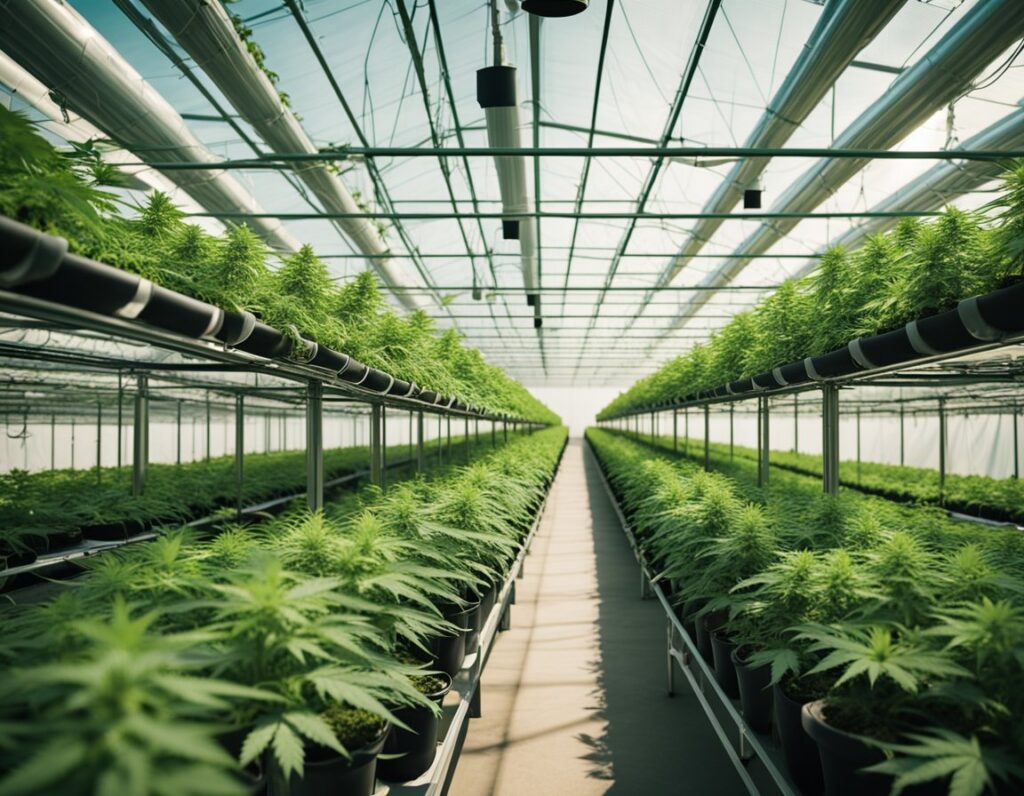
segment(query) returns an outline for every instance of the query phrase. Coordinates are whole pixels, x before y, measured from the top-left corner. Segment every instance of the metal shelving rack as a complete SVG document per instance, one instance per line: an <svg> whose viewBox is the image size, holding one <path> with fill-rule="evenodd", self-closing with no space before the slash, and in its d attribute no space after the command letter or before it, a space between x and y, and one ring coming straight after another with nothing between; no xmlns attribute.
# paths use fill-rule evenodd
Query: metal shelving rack
<svg viewBox="0 0 1024 796"><path fill-rule="evenodd" d="M1024 335L1014 335L1001 340L882 367L860 370L846 375L779 387L759 388L739 394L708 395L625 412L597 422L600 427L640 432L642 420L649 417L651 434L656 435L661 416L670 415L674 438L678 439L680 411L684 413L684 423L688 424L690 410L695 409L703 415L704 467L710 468L709 429L711 408L728 408L731 425L736 408L755 413L757 418L758 484L764 487L769 478L771 402L790 397L800 406L818 408L821 414L823 452L822 483L824 492L838 493L840 452L839 423L841 408L847 404L863 414L932 414L940 419L940 479L946 471L946 419L951 412L969 411L975 413L990 411L1019 415L1024 407L1024 359L1014 358L1013 353L1024 354ZM929 395L914 400L922 405L907 409L911 402L899 397L870 400L840 398L841 392L863 386L928 389ZM995 389L988 388L983 403L964 393L964 388L979 385L997 385ZM1019 465L1019 452L1015 434L1015 458ZM810 395L812 400L800 401L801 397Z"/></svg>

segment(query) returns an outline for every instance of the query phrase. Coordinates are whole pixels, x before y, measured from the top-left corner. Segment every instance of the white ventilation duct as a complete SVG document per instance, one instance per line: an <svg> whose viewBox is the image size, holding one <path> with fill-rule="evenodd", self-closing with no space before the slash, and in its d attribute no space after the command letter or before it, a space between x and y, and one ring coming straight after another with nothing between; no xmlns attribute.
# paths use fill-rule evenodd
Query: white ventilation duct
<svg viewBox="0 0 1024 796"><path fill-rule="evenodd" d="M183 163L214 163L218 160L191 132L182 117L119 54L114 48L72 8L56 0L0 0L0 47L42 83L66 99L66 104L103 131L106 137L135 153L141 160ZM227 171L212 169L170 170L166 176L212 213L264 213L263 209ZM277 219L250 218L245 223L277 250L296 251L300 244Z"/></svg>
<svg viewBox="0 0 1024 796"><path fill-rule="evenodd" d="M274 152L282 154L316 154L318 150L291 111L283 104L276 89L254 60L237 34L229 16L220 3L203 0L142 0L145 5L216 85L234 107L252 126ZM364 217L334 220L335 226L364 254L387 287L394 288L396 297L407 309L414 310L428 305L426 298L402 288L424 288L421 283L413 281L387 257L388 251L371 219ZM341 180L322 163L296 164L295 173L330 213L358 214L363 212Z"/></svg>
<svg viewBox="0 0 1024 796"><path fill-rule="evenodd" d="M969 89L972 81L1024 34L1024 4L1017 0L987 0L973 6L928 53L895 80L879 100L868 107L832 144L837 149L887 149L893 147L940 109ZM738 257L728 260L702 280L696 293L682 306L666 331L681 328L715 293L715 289L726 285L750 263L749 255L764 254L796 226L800 218L777 218L762 224L734 252ZM772 208L772 212L799 214L810 213L867 164L870 158L822 158L789 186Z"/></svg>
<svg viewBox="0 0 1024 796"><path fill-rule="evenodd" d="M535 305L538 299L538 266L537 261L535 219L524 214L530 213L530 199L527 188L525 156L494 156L503 210L509 216L519 215L502 221L504 239L518 239L520 243L522 273L528 304ZM496 65L477 70L477 99L485 114L489 147L520 148L522 144L515 66Z"/></svg>
<svg viewBox="0 0 1024 796"><path fill-rule="evenodd" d="M744 147L778 148L783 146L806 119L857 54L870 43L903 6L907 0L833 0L826 4L800 55L745 142ZM728 214L743 197L744 190L756 185L769 162L766 157L741 160L733 167L703 207L702 213ZM707 218L699 221L676 256L668 265L655 284L659 288L669 284L694 254L698 254L719 228L725 219Z"/></svg>
<svg viewBox="0 0 1024 796"><path fill-rule="evenodd" d="M978 189L1000 176L1006 168L1004 163L990 160L950 160L937 164L871 208L871 212L893 212L915 210L933 210L941 208L957 197ZM1024 107L1005 116L992 125L963 142L957 149L983 151L997 151L1024 148ZM868 236L883 231L894 224L895 218L878 217L869 219L846 232L830 245L842 246L849 251L861 245ZM797 279L815 269L818 263L816 259L809 262L793 275Z"/></svg>
<svg viewBox="0 0 1024 796"><path fill-rule="evenodd" d="M45 116L47 121L40 123L43 128L69 142L83 142L91 140L108 140L103 132L73 111L67 108L68 122L64 121L61 109L52 99L49 89L4 53L0 51L0 82L9 88L12 94L33 107ZM103 154L104 161L116 167L125 181L124 186L133 190L158 190L166 194L185 212L201 212L206 210L189 197L181 188L154 169L138 162L138 157L123 149L104 149ZM216 233L224 229L216 219L202 218L203 225L208 231Z"/></svg>

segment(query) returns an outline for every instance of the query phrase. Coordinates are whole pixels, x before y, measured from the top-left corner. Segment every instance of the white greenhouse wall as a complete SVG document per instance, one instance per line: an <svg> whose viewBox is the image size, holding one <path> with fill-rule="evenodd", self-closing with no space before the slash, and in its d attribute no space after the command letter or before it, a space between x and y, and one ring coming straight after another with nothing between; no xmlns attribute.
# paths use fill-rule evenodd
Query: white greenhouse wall
<svg viewBox="0 0 1024 796"><path fill-rule="evenodd" d="M31 471L67 468L86 469L96 467L96 422L57 422L51 430L50 422L22 424L21 419L8 418L0 444L0 473L22 468ZM250 453L284 450L303 450L305 446L305 419L298 416L285 420L278 414L267 419L265 415L248 416L245 426L245 452ZM368 417L327 415L324 421L324 448L346 447L369 444ZM175 421L162 418L150 421L150 463L175 463L177 456L177 434ZM195 418L184 416L181 427L181 462L188 462L204 458L206 454L205 416ZM233 454L235 437L233 417L213 416L210 431L210 455L214 457ZM409 413L392 413L386 415L386 440L389 445L408 444L414 437L410 437ZM117 464L117 437L116 422L107 417L102 428L101 460L103 467ZM131 465L133 432L129 419L122 429L122 465ZM427 414L424 425L425 439L430 440L447 434L446 424ZM465 433L464 421L452 419L451 430L453 439ZM481 443L489 441L490 424L480 422ZM470 434L474 433L475 427L471 421ZM415 422L411 433L415 436Z"/></svg>

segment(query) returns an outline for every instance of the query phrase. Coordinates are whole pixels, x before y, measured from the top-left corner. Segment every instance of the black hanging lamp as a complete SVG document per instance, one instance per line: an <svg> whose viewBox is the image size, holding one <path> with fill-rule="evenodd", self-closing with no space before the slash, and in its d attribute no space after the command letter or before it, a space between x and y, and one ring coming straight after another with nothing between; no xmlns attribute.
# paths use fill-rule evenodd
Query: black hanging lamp
<svg viewBox="0 0 1024 796"><path fill-rule="evenodd" d="M522 0L522 10L535 15L545 17L566 17L575 15L584 11L588 8L589 0Z"/></svg>

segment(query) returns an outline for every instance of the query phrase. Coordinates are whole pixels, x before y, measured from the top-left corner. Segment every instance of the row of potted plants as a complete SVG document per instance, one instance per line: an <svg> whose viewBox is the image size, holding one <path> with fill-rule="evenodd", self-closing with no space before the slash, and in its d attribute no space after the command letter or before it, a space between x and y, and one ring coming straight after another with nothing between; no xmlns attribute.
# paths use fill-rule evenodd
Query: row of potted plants
<svg viewBox="0 0 1024 796"><path fill-rule="evenodd" d="M946 473L944 486L940 495L938 470L874 462L860 462L845 460L840 463L840 484L891 499L923 504L937 505L990 520L1024 523L1024 484L1017 478L998 479L986 476ZM788 451L772 450L770 456L772 466L821 478L821 456ZM703 456L703 439L679 439L677 444L680 449ZM730 457L730 445L719 443L710 443L711 456L718 461ZM734 444L731 455L753 461L757 458L756 449ZM655 440L656 444L670 449L675 446L671 437L661 436Z"/></svg>
<svg viewBox="0 0 1024 796"><path fill-rule="evenodd" d="M146 491L140 496L131 495L131 468L63 469L31 473L17 469L0 475L0 569L32 563L40 553L59 551L84 540L121 540L157 525L176 525L222 510L234 509L238 498L234 458L225 456L179 464L153 464L148 467ZM246 454L241 498L244 506L298 492L305 488L304 450ZM324 466L328 481L368 469L369 450L365 445L324 450ZM408 445L388 446L387 457L390 462L409 460L414 450ZM433 462L437 448L448 443L442 438L425 441L426 461ZM451 440L457 461L463 457L459 447L468 443L460 436Z"/></svg>
<svg viewBox="0 0 1024 796"><path fill-rule="evenodd" d="M0 287L100 313L137 320L195 338L214 339L230 347L269 358L284 357L321 368L373 392L463 408L551 424L559 419L517 382L486 362L478 351L463 346L455 328L438 334L429 315L419 311L404 319L387 308L374 275L368 270L343 285L335 284L327 268L308 246L269 267L274 256L246 226L233 226L217 237L184 220L184 214L164 195L155 191L138 207L109 189L117 185L118 173L106 165L95 142L62 153L45 140L23 115L0 107L0 217L5 244L0 255Z"/></svg>
<svg viewBox="0 0 1024 796"><path fill-rule="evenodd" d="M741 459L722 469L740 478L708 471L617 433L592 429L587 433L648 562L725 691L739 700L746 721L755 731L777 733L793 780L802 793L881 794L904 791L967 794L1018 792L1024 785L1024 692L1024 541L1017 531L950 522L939 510L894 504L881 498L843 491L839 496L824 495L813 479L785 472L775 473L767 490L756 487L753 463Z"/></svg>
<svg viewBox="0 0 1024 796"><path fill-rule="evenodd" d="M950 207L934 222L905 219L891 232L872 235L857 251L847 252L838 246L826 252L814 272L803 279L787 281L752 310L737 314L705 344L698 344L618 396L598 416L603 419L675 403L850 375L860 371L998 341L1024 333L1024 316L1018 311L1024 292L1021 278L1024 267L1024 164L1017 164L1003 176L1000 196L978 214Z"/></svg>
<svg viewBox="0 0 1024 796"><path fill-rule="evenodd" d="M0 653L0 771L0 795L46 792L167 794L320 793L370 794L378 775L401 781L422 774L433 762L440 704L496 595L545 495L565 444L565 429L550 429L520 438L434 480L419 479L345 498L319 513L294 512L255 526L227 528L208 543L195 540L186 528L94 560L85 576L45 603L8 609L0 616L5 642Z"/></svg>

